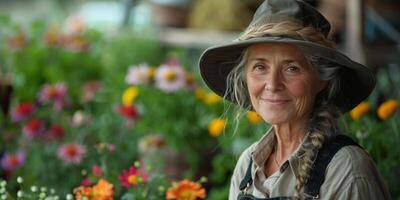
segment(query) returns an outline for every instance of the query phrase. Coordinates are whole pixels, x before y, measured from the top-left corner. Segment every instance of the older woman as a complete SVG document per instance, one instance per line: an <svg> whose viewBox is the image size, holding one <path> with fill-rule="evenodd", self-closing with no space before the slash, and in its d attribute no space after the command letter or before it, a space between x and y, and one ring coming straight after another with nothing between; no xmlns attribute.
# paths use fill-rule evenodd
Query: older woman
<svg viewBox="0 0 400 200"><path fill-rule="evenodd" d="M205 83L216 93L246 109L255 111L268 123L272 125L271 129L258 141L244 151L238 161L232 177L229 199L322 199L390 199L388 191L374 163L365 151L349 138L343 135L337 125L336 118L354 107L369 95L375 84L375 77L370 69L351 60L336 50L333 43L326 38L331 27L326 19L311 6L301 0L266 0L258 9L251 23L239 39L229 44L210 48L205 51L200 60L200 70Z"/></svg>

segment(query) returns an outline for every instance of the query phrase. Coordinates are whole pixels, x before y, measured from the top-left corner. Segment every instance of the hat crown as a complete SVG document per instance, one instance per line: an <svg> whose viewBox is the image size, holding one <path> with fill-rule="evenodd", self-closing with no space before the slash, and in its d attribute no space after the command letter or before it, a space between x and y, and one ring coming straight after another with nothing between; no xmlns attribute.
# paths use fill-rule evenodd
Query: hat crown
<svg viewBox="0 0 400 200"><path fill-rule="evenodd" d="M307 3L303 1L299 0L265 0L258 8L248 28L253 27L258 27L264 24L274 23L278 23L287 20L292 20L298 21L303 24L303 27L310 26L321 32L326 38L329 33L330 29L330 25L326 18L321 14L313 7Z"/></svg>

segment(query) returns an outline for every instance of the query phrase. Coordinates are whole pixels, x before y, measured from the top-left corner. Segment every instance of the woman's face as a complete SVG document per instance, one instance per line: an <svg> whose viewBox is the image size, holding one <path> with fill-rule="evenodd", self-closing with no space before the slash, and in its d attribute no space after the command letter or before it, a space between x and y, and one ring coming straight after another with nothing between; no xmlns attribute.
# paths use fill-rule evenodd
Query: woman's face
<svg viewBox="0 0 400 200"><path fill-rule="evenodd" d="M276 125L287 123L299 122L305 119L312 109L316 94L325 86L324 82L320 80L316 70L314 70L303 54L295 45L280 43L273 43L271 44L257 44L249 47L246 68L247 85L252 105L256 112L267 122L271 124Z"/></svg>

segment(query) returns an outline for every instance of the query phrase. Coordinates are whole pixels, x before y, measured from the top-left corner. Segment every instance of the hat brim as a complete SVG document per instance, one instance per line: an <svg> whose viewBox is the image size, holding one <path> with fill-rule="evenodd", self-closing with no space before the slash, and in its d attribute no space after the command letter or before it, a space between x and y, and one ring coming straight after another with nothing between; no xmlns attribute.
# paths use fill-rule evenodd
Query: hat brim
<svg viewBox="0 0 400 200"><path fill-rule="evenodd" d="M304 54L317 57L334 65L342 67L340 91L334 102L339 109L343 112L346 112L350 110L370 95L375 86L376 81L372 70L365 66L352 60L337 50L325 47L312 42L284 37L259 37L241 41L235 41L229 44L222 45L209 48L201 55L199 63L201 76L210 89L222 97L225 95L226 87L226 78L230 71L239 63L243 51L248 47L254 44L263 43L286 43L293 44L299 47Z"/></svg>

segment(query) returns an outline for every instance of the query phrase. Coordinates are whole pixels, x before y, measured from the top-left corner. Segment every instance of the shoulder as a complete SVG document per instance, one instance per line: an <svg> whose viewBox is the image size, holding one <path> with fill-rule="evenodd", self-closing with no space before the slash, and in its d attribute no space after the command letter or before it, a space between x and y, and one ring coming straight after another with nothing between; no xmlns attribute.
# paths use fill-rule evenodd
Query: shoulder
<svg viewBox="0 0 400 200"><path fill-rule="evenodd" d="M335 154L327 168L326 172L325 181L321 189L328 193L341 196L340 198L344 198L343 194L350 199L366 195L367 194L371 197L375 197L379 199L387 199L388 195L388 191L382 178L374 162L365 150L357 146L351 145L349 146L344 146Z"/></svg>
<svg viewBox="0 0 400 200"><path fill-rule="evenodd" d="M258 142L255 142L244 150L241 154L236 164L235 171L234 170L234 175L238 174L240 176L244 175L246 171L253 153Z"/></svg>

